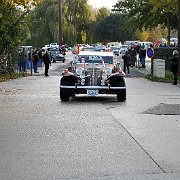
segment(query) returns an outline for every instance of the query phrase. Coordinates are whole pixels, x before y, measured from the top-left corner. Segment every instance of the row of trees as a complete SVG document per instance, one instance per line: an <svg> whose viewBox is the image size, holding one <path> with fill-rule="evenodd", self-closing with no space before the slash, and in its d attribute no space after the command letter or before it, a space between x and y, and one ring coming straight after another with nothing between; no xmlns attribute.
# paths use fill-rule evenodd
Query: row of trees
<svg viewBox="0 0 180 180"><path fill-rule="evenodd" d="M177 29L177 0L161 0L162 4L154 0L121 0L116 4L112 10L112 14L107 8L102 8L97 10L88 5L87 0L63 0L63 42L72 45L78 43L87 43L100 42L105 43L109 41L124 41L128 39L132 39L147 40L153 41L158 38L168 36L167 29ZM37 46L41 46L46 43L54 41L58 42L58 0L41 0L40 4L35 10L30 13L30 18L33 23L29 28L31 32L31 37L28 42Z"/></svg>
<svg viewBox="0 0 180 180"><path fill-rule="evenodd" d="M120 0L116 3L111 11L106 8L96 9L92 8L88 3L88 0L62 0L63 4L62 15L63 43L66 43L71 46L77 43L94 43L99 42L106 43L109 41L122 41L134 39L155 41L155 39L166 36L170 37L170 30L177 30L178 12L178 0ZM18 45L32 45L35 47L41 47L52 42L58 42L58 0L0 0L0 47L2 54L0 55L1 63L4 58L7 65L7 58L12 62L13 52L17 52ZM167 29L169 29L169 34L167 34Z"/></svg>

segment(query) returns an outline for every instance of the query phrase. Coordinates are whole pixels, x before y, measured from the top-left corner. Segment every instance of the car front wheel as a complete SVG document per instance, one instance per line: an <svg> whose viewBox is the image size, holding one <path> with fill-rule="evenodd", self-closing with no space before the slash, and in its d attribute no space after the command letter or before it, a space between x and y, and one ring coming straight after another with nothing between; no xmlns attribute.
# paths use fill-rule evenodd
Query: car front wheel
<svg viewBox="0 0 180 180"><path fill-rule="evenodd" d="M69 101L70 96L69 91L69 89L67 88L60 88L60 100L63 101Z"/></svg>
<svg viewBox="0 0 180 180"><path fill-rule="evenodd" d="M125 102L126 100L126 89L122 90L117 93L117 101L121 102Z"/></svg>

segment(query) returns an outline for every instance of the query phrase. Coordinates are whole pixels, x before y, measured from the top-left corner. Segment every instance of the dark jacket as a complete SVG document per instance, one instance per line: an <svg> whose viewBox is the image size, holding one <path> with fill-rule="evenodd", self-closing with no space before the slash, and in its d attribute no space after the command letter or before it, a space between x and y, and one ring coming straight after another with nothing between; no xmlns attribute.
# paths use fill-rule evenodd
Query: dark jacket
<svg viewBox="0 0 180 180"><path fill-rule="evenodd" d="M146 49L142 49L141 47L139 57L141 58L145 58L146 56Z"/></svg>
<svg viewBox="0 0 180 180"><path fill-rule="evenodd" d="M171 60L171 72L176 73L178 72L178 59L179 61L178 55L174 55L172 59Z"/></svg>
<svg viewBox="0 0 180 180"><path fill-rule="evenodd" d="M47 65L48 67L50 63L51 64L50 58L48 53L47 52L43 55L43 59L45 66Z"/></svg>
<svg viewBox="0 0 180 180"><path fill-rule="evenodd" d="M131 59L130 54L126 53L123 57L122 55L122 59L123 59L125 64L129 64L130 62L130 57Z"/></svg>

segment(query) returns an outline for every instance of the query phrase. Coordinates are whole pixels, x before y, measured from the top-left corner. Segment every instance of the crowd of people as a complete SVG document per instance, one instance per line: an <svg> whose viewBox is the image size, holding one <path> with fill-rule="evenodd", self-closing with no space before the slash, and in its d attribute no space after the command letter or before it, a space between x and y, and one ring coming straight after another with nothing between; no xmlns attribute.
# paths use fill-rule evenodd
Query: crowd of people
<svg viewBox="0 0 180 180"><path fill-rule="evenodd" d="M137 62L138 62L142 65L138 67L141 68L146 68L145 62L147 51L144 44L140 45L140 46L138 45L129 47L129 48L122 57L124 64L123 71L127 74L129 75L130 73L130 68L128 67L134 67ZM173 81L172 85L177 85L178 71L179 52L176 50L173 51L173 56L171 60L171 71L173 74Z"/></svg>
<svg viewBox="0 0 180 180"><path fill-rule="evenodd" d="M122 58L124 62L124 72L128 74L130 74L130 70L129 67L133 67L138 66L140 68L146 68L145 60L146 58L147 49L144 43L140 45L140 44L133 45L128 47L128 49L122 57Z"/></svg>
<svg viewBox="0 0 180 180"><path fill-rule="evenodd" d="M44 71L45 76L48 76L48 71L49 67L51 64L51 57L50 48L44 49L28 47L29 46L25 47L19 48L19 59L17 63L18 69L18 70L26 72L27 70L31 68L31 61L32 59L32 64L33 72L35 73L39 73L38 71L38 67L40 67L44 66L45 68L45 73ZM62 45L59 50L61 51L59 52L65 56L66 54L66 47L63 45Z"/></svg>

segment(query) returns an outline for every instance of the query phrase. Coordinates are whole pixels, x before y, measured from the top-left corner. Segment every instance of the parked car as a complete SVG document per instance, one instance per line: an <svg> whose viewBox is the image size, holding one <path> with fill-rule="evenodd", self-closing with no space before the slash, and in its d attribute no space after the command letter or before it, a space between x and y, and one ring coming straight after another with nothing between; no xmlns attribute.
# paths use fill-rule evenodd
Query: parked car
<svg viewBox="0 0 180 180"><path fill-rule="evenodd" d="M103 52L107 52L108 50L109 49L104 46L97 46L99 47L95 47L95 51Z"/></svg>
<svg viewBox="0 0 180 180"><path fill-rule="evenodd" d="M82 47L80 51L95 51L95 47L91 46L87 46L89 47Z"/></svg>
<svg viewBox="0 0 180 180"><path fill-rule="evenodd" d="M60 101L69 101L70 96L74 96L77 94L85 94L88 96L97 96L100 94L117 94L117 100L122 102L126 100L126 86L124 76L125 75L116 61L112 52L99 52L81 51L77 56L75 60L71 62L69 68L64 71L60 80Z"/></svg>
<svg viewBox="0 0 180 180"><path fill-rule="evenodd" d="M59 49L49 49L50 59L51 57L51 62L62 61L64 64L65 60L65 57L61 52Z"/></svg>
<svg viewBox="0 0 180 180"><path fill-rule="evenodd" d="M140 43L139 41L125 41L124 45L133 46L134 46Z"/></svg>
<svg viewBox="0 0 180 180"><path fill-rule="evenodd" d="M58 49L59 49L59 45L56 43L50 43L49 47L51 48Z"/></svg>
<svg viewBox="0 0 180 180"><path fill-rule="evenodd" d="M122 45L121 49L120 50L120 54L124 55L126 52L127 50L128 52L128 45Z"/></svg>
<svg viewBox="0 0 180 180"><path fill-rule="evenodd" d="M119 49L120 49L122 45L121 42L110 42L107 44L107 48L112 47L113 46L118 48Z"/></svg>
<svg viewBox="0 0 180 180"><path fill-rule="evenodd" d="M113 46L109 47L111 48L114 54L115 55L119 56L119 49L117 47Z"/></svg>

